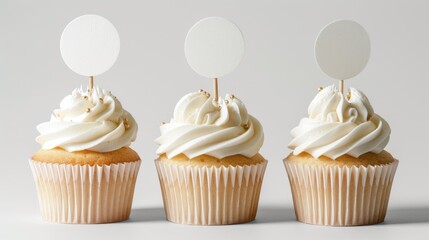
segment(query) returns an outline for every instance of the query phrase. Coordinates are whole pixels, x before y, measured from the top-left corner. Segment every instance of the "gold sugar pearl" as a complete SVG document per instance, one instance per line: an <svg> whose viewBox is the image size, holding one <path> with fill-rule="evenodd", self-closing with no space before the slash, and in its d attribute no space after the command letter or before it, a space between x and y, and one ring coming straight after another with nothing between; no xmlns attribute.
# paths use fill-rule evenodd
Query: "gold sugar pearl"
<svg viewBox="0 0 429 240"><path fill-rule="evenodd" d="M162 125L166 124L166 122L162 121L159 123Z"/></svg>
<svg viewBox="0 0 429 240"><path fill-rule="evenodd" d="M212 102L213 106L217 108L219 111L221 108L222 107L218 104L220 103L218 102L213 99Z"/></svg>
<svg viewBox="0 0 429 240"><path fill-rule="evenodd" d="M229 104L229 101L227 100L225 100L225 104Z"/></svg>
<svg viewBox="0 0 429 240"><path fill-rule="evenodd" d="M325 87L322 86L318 87L318 92L322 91L324 88Z"/></svg>
<svg viewBox="0 0 429 240"><path fill-rule="evenodd" d="M248 124L244 124L243 127L244 129L248 129L249 127L249 125Z"/></svg>
<svg viewBox="0 0 429 240"><path fill-rule="evenodd" d="M88 99L88 96L85 96L83 97L85 101L86 100Z"/></svg>
<svg viewBox="0 0 429 240"><path fill-rule="evenodd" d="M232 95L230 95L230 99L233 99L231 100L235 99L235 97L232 93Z"/></svg>
<svg viewBox="0 0 429 240"><path fill-rule="evenodd" d="M198 93L199 92L200 93L204 93L205 91L203 89L199 89Z"/></svg>
<svg viewBox="0 0 429 240"><path fill-rule="evenodd" d="M210 97L210 93L206 92L205 93L206 97L209 98Z"/></svg>
<svg viewBox="0 0 429 240"><path fill-rule="evenodd" d="M346 97L348 101L351 97L351 92L349 92L351 91L347 92Z"/></svg>
<svg viewBox="0 0 429 240"><path fill-rule="evenodd" d="M126 129L130 128L130 126L129 122L127 118L124 118L124 125Z"/></svg>
<svg viewBox="0 0 429 240"><path fill-rule="evenodd" d="M99 98L99 102L102 103L104 102L103 98Z"/></svg>
<svg viewBox="0 0 429 240"><path fill-rule="evenodd" d="M89 108L87 108L86 111L88 113L92 110Z"/></svg>

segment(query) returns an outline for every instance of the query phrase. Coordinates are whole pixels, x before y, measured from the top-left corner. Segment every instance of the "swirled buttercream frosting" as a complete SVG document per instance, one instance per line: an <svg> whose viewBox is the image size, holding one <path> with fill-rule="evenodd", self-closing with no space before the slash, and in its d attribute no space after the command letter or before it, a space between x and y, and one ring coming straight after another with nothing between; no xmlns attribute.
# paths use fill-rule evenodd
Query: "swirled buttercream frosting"
<svg viewBox="0 0 429 240"><path fill-rule="evenodd" d="M70 152L85 150L89 150L99 152L108 152L116 150L129 145L136 139L137 129L137 124L132 115L122 108L121 103L108 91L103 90L98 87L94 87L92 91L85 91L81 88L74 90L71 95L66 96L60 103L60 108L54 111L49 122L42 123L36 127L40 134L35 140L41 144L43 149L50 149L58 147Z"/></svg>
<svg viewBox="0 0 429 240"><path fill-rule="evenodd" d="M362 92L350 87L350 95L346 97L332 85L320 91L311 103L308 109L309 116L301 120L298 126L291 131L293 138L289 145L295 155L306 152L317 158L323 155L333 159L346 154L356 157L368 152L379 153L384 149L389 140L391 130L387 122L375 113L367 97Z"/></svg>
<svg viewBox="0 0 429 240"><path fill-rule="evenodd" d="M225 157L239 154L248 157L252 157L257 154L261 147L264 139L263 128L257 119L248 114L247 110L242 101L232 95L227 95L224 99L220 98L216 103L211 96L203 91L186 94L177 104L174 111L174 115L169 123L164 124L160 127L161 136L154 141L161 146L157 149L157 155L166 154L168 158L172 158L180 154L184 154L189 158L193 158L202 155L208 155L221 159Z"/></svg>

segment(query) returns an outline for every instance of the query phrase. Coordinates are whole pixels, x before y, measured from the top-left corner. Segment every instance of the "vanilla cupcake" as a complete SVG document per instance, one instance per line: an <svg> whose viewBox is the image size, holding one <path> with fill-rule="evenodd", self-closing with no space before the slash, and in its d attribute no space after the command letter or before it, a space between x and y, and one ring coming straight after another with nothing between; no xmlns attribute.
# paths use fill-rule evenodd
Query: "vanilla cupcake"
<svg viewBox="0 0 429 240"><path fill-rule="evenodd" d="M216 103L207 92L200 90L200 92L191 93L183 97L176 105L173 120L161 126L161 136L154 141L161 146L156 150L159 157L155 162L158 171L167 219L175 223L201 225L218 225L244 223L254 220L256 216L263 177L267 162L259 153L264 137L262 127L258 120L248 114L245 106L240 100L232 95L227 95L225 99L219 99Z"/></svg>
<svg viewBox="0 0 429 240"><path fill-rule="evenodd" d="M308 110L309 116L301 120L299 126L290 131L293 138L289 146L293 151L284 161L289 178L297 220L305 223L323 225L338 226L365 225L383 222L386 214L392 183L398 163L388 152L384 150L389 140L391 130L387 122L375 113L366 96L361 91L351 88L347 98L332 85L320 91L310 105Z"/></svg>
<svg viewBox="0 0 429 240"><path fill-rule="evenodd" d="M123 109L119 101L109 92L96 87L92 90L75 89L72 94L64 98L60 105L60 109L55 110L50 121L40 124L37 128L40 134L35 140L42 145L42 149L35 153L29 161L37 188L42 217L48 221L62 223L104 223L122 221L128 219L130 214L135 184L140 164L140 159L137 153L128 147L136 138L137 130L137 125L133 117Z"/></svg>

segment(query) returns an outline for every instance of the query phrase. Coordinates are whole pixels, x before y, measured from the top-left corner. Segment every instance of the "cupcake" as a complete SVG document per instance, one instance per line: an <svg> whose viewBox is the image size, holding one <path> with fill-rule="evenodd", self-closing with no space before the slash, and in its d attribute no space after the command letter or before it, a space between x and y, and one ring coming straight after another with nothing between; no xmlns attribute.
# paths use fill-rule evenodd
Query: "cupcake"
<svg viewBox="0 0 429 240"><path fill-rule="evenodd" d="M50 222L67 223L103 223L123 221L129 218L136 180L140 164L140 159L137 153L128 146L136 139L137 125L133 117L123 109L117 98L107 91L95 87L91 90L75 89L71 94L63 99L59 108L54 111L49 122L42 123L37 128L40 134L35 140L42 145L42 149L35 153L29 161L34 177L37 189L42 218Z"/></svg>
<svg viewBox="0 0 429 240"><path fill-rule="evenodd" d="M321 90L310 104L308 111L309 116L301 120L298 126L291 131L293 139L288 146L294 151L284 160L290 183L296 216L298 221L311 224L335 226L367 225L383 222L386 214L392 184L398 162L391 154L384 150L389 140L391 130L387 122L375 113L366 96L358 90L351 88L346 97L332 85Z"/></svg>
<svg viewBox="0 0 429 240"><path fill-rule="evenodd" d="M161 135L155 142L160 145L156 153L160 156L155 161L159 176L166 216L169 221L182 224L205 225L219 225L243 223L253 221L256 216L260 192L267 161L259 154L264 138L263 130L259 121L247 113L245 105L237 98L232 95L226 95L225 99L220 98L216 101L205 91L201 90L184 96L177 104L174 111L174 115L170 122L164 124L160 127Z"/></svg>

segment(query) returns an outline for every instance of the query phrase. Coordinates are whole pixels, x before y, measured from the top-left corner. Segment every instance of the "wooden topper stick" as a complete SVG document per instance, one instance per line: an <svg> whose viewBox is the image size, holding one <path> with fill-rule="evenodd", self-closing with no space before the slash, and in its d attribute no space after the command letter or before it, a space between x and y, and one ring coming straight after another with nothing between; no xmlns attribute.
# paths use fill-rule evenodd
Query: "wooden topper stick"
<svg viewBox="0 0 429 240"><path fill-rule="evenodd" d="M342 93L343 95L344 91L344 80L339 80L339 89L340 93Z"/></svg>
<svg viewBox="0 0 429 240"><path fill-rule="evenodd" d="M93 90L93 76L89 76L89 90L91 94Z"/></svg>
<svg viewBox="0 0 429 240"><path fill-rule="evenodd" d="M214 101L217 102L218 102L218 78L214 78L213 81L213 85L214 97Z"/></svg>

